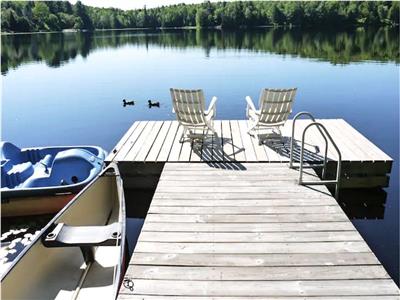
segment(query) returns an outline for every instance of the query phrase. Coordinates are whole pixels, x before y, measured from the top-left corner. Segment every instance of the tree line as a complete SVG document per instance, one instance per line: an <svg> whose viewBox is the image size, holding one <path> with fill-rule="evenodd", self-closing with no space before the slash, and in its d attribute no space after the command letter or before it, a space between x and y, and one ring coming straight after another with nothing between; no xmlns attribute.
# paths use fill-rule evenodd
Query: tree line
<svg viewBox="0 0 400 300"><path fill-rule="evenodd" d="M158 7L149 9L123 10L111 8L100 8L87 6L78 1L73 5L67 1L1 1L1 32L18 32L57 31L71 29L82 30L136 28L181 27L195 27L247 28L261 26L341 27L399 25L399 2L393 1L370 2L364 1L309 1L304 2L296 1L272 1L268 2L258 1L206 2L199 4L182 4Z"/></svg>

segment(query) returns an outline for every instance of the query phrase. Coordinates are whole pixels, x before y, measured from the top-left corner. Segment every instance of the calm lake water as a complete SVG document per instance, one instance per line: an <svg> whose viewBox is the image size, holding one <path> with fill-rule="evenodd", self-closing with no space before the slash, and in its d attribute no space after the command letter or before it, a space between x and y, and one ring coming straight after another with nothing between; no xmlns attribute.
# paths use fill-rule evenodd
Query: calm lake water
<svg viewBox="0 0 400 300"><path fill-rule="evenodd" d="M377 29L330 32L271 29L235 32L180 30L148 32L126 31L109 31L94 33L83 33L12 35L2 36L1 46L2 96L2 140L9 140L22 147L34 146L92 144L99 145L110 151L135 120L173 120L169 92L170 87L203 88L208 99L218 95L217 119L245 119L245 96L249 95L256 100L262 87L298 87L298 94L294 107L294 114L305 109L319 118L343 118L395 159L389 187L383 191L368 192L368 196L374 195L372 208L360 211L346 211L354 217L353 222L393 278L399 282L399 64L399 30ZM149 109L147 99L160 101L162 107ZM122 107L123 98L136 101L135 106ZM357 191L355 198L362 199L364 194Z"/></svg>

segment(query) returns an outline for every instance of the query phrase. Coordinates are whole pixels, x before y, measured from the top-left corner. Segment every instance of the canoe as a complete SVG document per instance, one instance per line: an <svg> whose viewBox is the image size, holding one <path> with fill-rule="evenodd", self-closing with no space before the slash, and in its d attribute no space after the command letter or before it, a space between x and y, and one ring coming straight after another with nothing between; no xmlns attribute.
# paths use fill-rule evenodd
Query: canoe
<svg viewBox="0 0 400 300"><path fill-rule="evenodd" d="M3 274L1 280L1 299L115 299L120 285L125 266L125 204L122 181L117 165L113 163L102 171L100 175L86 187L53 218L41 231L28 247L24 249Z"/></svg>
<svg viewBox="0 0 400 300"><path fill-rule="evenodd" d="M107 152L100 147L92 146L44 147L42 148L29 148L21 149L9 142L0 142L1 170L2 217L53 213L57 212L69 202L77 192L78 192L99 174L103 167Z"/></svg>

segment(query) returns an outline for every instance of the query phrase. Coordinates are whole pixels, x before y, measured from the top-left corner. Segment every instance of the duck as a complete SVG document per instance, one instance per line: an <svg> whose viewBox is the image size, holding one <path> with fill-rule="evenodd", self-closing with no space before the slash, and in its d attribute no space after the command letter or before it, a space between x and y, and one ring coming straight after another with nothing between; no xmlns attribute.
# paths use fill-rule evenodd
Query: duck
<svg viewBox="0 0 400 300"><path fill-rule="evenodd" d="M148 100L148 104L149 108L154 107L152 106L156 107L160 107L160 105L159 101L155 102L153 102L150 100Z"/></svg>
<svg viewBox="0 0 400 300"><path fill-rule="evenodd" d="M123 99L123 105L124 107L128 105L134 105L135 104L134 100L128 101L125 99Z"/></svg>

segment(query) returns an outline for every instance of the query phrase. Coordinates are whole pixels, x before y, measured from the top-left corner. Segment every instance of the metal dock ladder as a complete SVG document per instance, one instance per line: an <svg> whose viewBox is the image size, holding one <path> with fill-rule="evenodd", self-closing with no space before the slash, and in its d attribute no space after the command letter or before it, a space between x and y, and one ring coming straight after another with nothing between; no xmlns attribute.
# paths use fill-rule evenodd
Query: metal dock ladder
<svg viewBox="0 0 400 300"><path fill-rule="evenodd" d="M302 116L308 116L312 121L303 131L302 135L301 144L299 167L299 185L335 185L335 199L338 200L339 196L340 183L341 177L341 163L342 165L341 153L338 147L326 128L322 123L316 121L312 114L308 112L300 112L294 117L293 121L291 138L290 151L290 158L289 167L293 169L295 168L294 163L294 142L295 124L297 119ZM304 151L305 137L308 129L314 126L317 127L323 138L325 142L325 148L324 159L322 164L315 164L304 166ZM331 142L338 155L338 158L336 174L336 180L326 180L327 166L328 140ZM314 168L318 167L322 167L322 180L314 181L307 180L303 180L303 170L305 167Z"/></svg>

